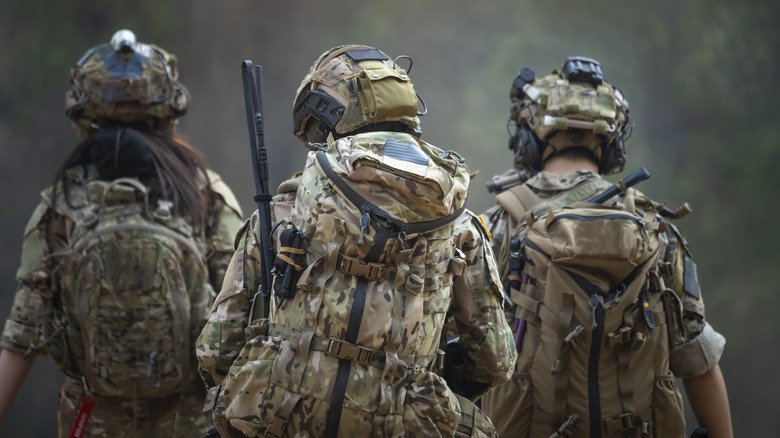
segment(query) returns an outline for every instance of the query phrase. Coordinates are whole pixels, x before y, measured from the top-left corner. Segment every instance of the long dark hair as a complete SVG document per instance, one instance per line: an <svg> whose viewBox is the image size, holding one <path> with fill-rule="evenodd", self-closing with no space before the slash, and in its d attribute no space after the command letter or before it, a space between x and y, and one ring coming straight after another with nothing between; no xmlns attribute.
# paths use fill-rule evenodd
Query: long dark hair
<svg viewBox="0 0 780 438"><path fill-rule="evenodd" d="M201 189L209 184L206 172L208 166L202 154L176 135L161 131L152 131L142 126L133 126L121 125L102 129L83 140L65 160L55 175L52 190L52 196L57 192L58 185L62 184L62 192L68 205L72 205L68 195L68 184L74 183L68 179L67 171L73 167L94 164L101 179L110 180L120 177L136 177L148 187L150 200L155 206L157 200L164 199L172 202L177 213L191 217L193 226L198 228L205 223L209 203L207 192Z"/></svg>

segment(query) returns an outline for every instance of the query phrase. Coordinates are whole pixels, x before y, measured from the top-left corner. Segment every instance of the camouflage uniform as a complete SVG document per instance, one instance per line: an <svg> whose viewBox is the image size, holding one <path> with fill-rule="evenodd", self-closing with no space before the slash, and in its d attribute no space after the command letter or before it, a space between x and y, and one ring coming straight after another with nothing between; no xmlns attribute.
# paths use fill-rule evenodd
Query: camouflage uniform
<svg viewBox="0 0 780 438"><path fill-rule="evenodd" d="M722 353L725 340L723 336L713 330L704 318L704 304L697 287L696 291L686 293L683 287L684 275L696 275L690 272L684 272L683 254L691 254L684 238L671 223L666 236L669 242L664 260L672 270L672 282L670 286L682 302L682 325L670 332L670 369L677 378L692 378L702 375L716 365ZM558 208L602 191L612 184L587 170L561 175L542 171L526 182L543 200L565 192L551 208ZM498 432L503 436L519 436L515 419L520 415L518 406L511 400L518 400L521 392L517 371L510 381L494 389L482 398L482 407L494 423ZM505 279L508 271L509 242L512 237L525 236L526 224L518 224L501 205L496 205L481 215L492 235L492 247L497 256L499 270ZM514 315L508 315L509 320L514 319Z"/></svg>
<svg viewBox="0 0 780 438"><path fill-rule="evenodd" d="M46 201L51 190L43 191L44 200L37 206L25 230L21 265L17 272L18 287L13 306L0 340L0 347L30 357L45 354L43 341L57 331L55 311L60 295L58 288L62 261L53 255L67 250L69 233L75 224L65 216L54 213L52 205ZM202 436L211 427L208 415L202 413L202 401L205 395L205 389L193 370L192 382L182 393L160 399L121 399L92 394L95 402L85 435L91 437L147 437ZM208 170L211 187L204 240L210 284L215 291L221 285L233 246L232 238L241 221L241 210L233 194L216 173ZM68 376L60 394L59 433L61 437L68 437L86 390L81 381ZM85 175L96 175L93 169L73 168L66 174L77 181Z"/></svg>
<svg viewBox="0 0 780 438"><path fill-rule="evenodd" d="M216 426L224 436L254 436L269 432L274 412L269 419L269 406L279 402L279 386L286 383L270 381L271 367L286 367L277 373L294 373L301 366L303 395L288 415L281 436L323 436L330 407L328 389L339 362L315 349L316 334L306 357L289 357L288 336L273 332L273 327L283 321L271 319L270 326L265 320L250 323L249 316L253 296L260 283L260 254L258 248L256 212L237 236L237 248L211 315L199 338L197 353L203 378L211 388L207 408L212 408ZM410 336L410 345L393 346L379 353L384 358L396 356L397 370L387 371L383 365L353 366L349 377L339 431L347 436L493 436L490 420L468 401L455 395L434 372L437 367L434 359L443 326L420 327L431 323L431 319L418 321L394 321L391 307L373 300L371 306L384 306L385 312L370 313L367 303L361 330L375 323L379 336L386 324L402 324L410 330L423 330L429 334L422 339ZM516 357L509 328L502 310L502 288L486 232L476 216L467 211L457 219L451 241L464 255L466 269L464 277L471 291L470 317L460 320L457 328L467 360L466 374L485 390L509 378ZM420 304L430 311L442 316L452 303L451 287L441 287L442 295ZM224 417L227 400L233 421L229 425ZM226 389L226 384L236 388L236 381L242 382L240 394ZM255 336L272 331L261 344ZM343 295L334 291L325 300ZM285 303L305 306L306 301ZM456 430L468 423L470 430ZM241 402L229 403L239 397Z"/></svg>

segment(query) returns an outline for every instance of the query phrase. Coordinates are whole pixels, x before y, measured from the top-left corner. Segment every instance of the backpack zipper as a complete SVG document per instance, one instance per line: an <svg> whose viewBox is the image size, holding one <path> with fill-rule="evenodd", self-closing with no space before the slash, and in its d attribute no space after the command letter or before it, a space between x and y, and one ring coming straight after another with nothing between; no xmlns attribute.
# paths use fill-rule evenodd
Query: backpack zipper
<svg viewBox="0 0 780 438"><path fill-rule="evenodd" d="M596 326L592 331L591 341L588 364L588 387L589 423L590 431L589 436L592 438L601 438L601 421L600 398L598 371L598 364L599 362L604 329L605 310L595 294L591 294L590 303L593 308L595 322Z"/></svg>
<svg viewBox="0 0 780 438"><path fill-rule="evenodd" d="M556 215L550 223L551 225L561 219L572 219L583 222L594 222L598 220L631 220L644 228L644 220L629 214L609 214L598 216L589 216L570 213L566 213L564 214Z"/></svg>

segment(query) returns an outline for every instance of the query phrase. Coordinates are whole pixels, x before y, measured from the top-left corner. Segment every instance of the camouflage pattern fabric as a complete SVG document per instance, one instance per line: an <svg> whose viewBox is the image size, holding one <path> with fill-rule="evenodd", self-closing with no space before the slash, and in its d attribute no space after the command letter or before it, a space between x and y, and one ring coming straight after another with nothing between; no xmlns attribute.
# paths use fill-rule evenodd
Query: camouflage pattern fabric
<svg viewBox="0 0 780 438"><path fill-rule="evenodd" d="M311 155L304 171L290 220L309 237L306 270L301 274L296 295L273 308L270 320L249 321L248 314L260 271L255 214L246 226L212 313L199 339L197 352L203 378L211 388L207 408L213 409L215 424L223 436L254 436L268 434L280 436L323 436L327 430L339 367L350 357L338 431L341 436L454 436L458 430L468 430L469 436L493 436L489 420L469 402L457 398L436 371L437 354L444 318L453 298L453 266L462 266L474 309L459 326L465 351L471 360L471 378L490 387L507 380L515 359L510 331L502 311L501 286L485 230L474 216L466 212L453 224L406 238L403 246L397 237L390 238L377 263L390 275L367 283L364 313L355 343L343 342L359 276L342 273L344 256L357 259L377 236L372 228L363 231L366 245L359 245L361 215L334 188L328 178L319 171L316 159ZM355 136L375 139L370 143L380 145L389 138L409 143L418 141L405 134L377 133ZM421 206L407 203L414 217L442 217ZM340 143L349 139L338 140L328 153L343 153ZM354 164L348 160L339 160L341 167Z"/></svg>
<svg viewBox="0 0 780 438"><path fill-rule="evenodd" d="M146 399L132 399L105 397L93 395L94 406L83 437L94 438L177 438L202 437L213 427L209 415L202 412L202 403L206 395L205 388L195 375L190 375L196 380L191 380L183 391L166 398ZM60 393L58 420L60 438L68 438L83 399L87 395L81 381L67 377Z"/></svg>
<svg viewBox="0 0 780 438"><path fill-rule="evenodd" d="M540 159L542 163L551 155L564 149L572 147L584 147L592 151L600 161L603 150L602 145L612 141L623 132L623 128L628 122L629 105L618 89L606 82L596 85L566 80L558 70L552 74L533 80L532 91L520 92L520 98L514 101L511 110L514 120L521 126L528 125L538 137L552 146L545 149ZM572 141L570 134L575 131L581 135L577 141Z"/></svg>
<svg viewBox="0 0 780 438"><path fill-rule="evenodd" d="M67 328L60 313L56 311L61 297L58 289L66 262L61 255L68 253L67 236L71 234L75 225L72 219L63 215L54 215L53 207L61 198L50 199L51 189L43 191L44 199L35 210L26 228L21 264L17 272L18 286L13 306L0 339L0 347L31 357L43 354L51 354L64 370L74 372L75 362L69 348L77 347L77 342L66 337ZM234 232L241 225L241 211L233 195L217 174L209 171L208 176L211 182L209 223L205 224L205 231L201 240L204 250L204 260L208 268L210 289L221 283L228 261L232 254ZM152 409L150 415L162 421L171 421L175 416L170 412L189 409L195 411L202 410L202 402L195 399L201 396L188 396L175 403L175 409L165 411ZM75 168L68 171L68 177L75 181L91 181L89 175L95 175L94 169ZM202 387L195 376L195 358L191 357L192 378L185 391L200 392ZM103 422L119 428L130 428L130 423L113 424L112 415ZM95 419L101 419L101 412L107 412L96 403ZM149 400L137 399L139 409L148 406ZM135 422L140 427L147 427L146 420L138 417ZM61 423L61 428L68 429L73 425ZM70 185L79 188L81 183ZM112 403L117 403L117 398L112 398ZM197 332L198 326L192 329Z"/></svg>
<svg viewBox="0 0 780 438"><path fill-rule="evenodd" d="M308 88L312 90L322 89L330 94L339 96L345 107L344 113L334 127L336 133L345 134L372 123L401 122L415 129L420 123L418 115L418 99L411 80L406 71L398 67L394 60L382 52L367 46L353 46L337 46L322 54L315 62L307 75L302 81L296 93L296 102L304 89ZM360 50L369 51L373 50L381 56L371 56L367 59L355 60L347 53ZM302 132L295 132L299 139L306 142ZM306 128L304 123L299 129Z"/></svg>
<svg viewBox="0 0 780 438"><path fill-rule="evenodd" d="M153 44L136 43L128 53L117 53L109 42L89 49L70 71L70 90L66 91L65 108L66 115L78 126L86 132L93 128L91 124L102 126L107 123L117 123L144 122L152 128L170 128L173 120L185 114L190 102L189 91L179 82L176 56Z"/></svg>
<svg viewBox="0 0 780 438"><path fill-rule="evenodd" d="M713 367L721 355L725 341L704 319L704 305L697 283L693 286L690 269L691 254L686 242L677 228L669 223L669 230L662 236L666 247L661 265L667 282L679 302L679 313L668 315L666 319L669 329L669 367L676 377L686 378L699 376ZM529 402L532 391L527 375L516 370L510 381L492 390L482 398L482 407L493 420L497 430L501 436L528 436L528 424L521 420L532 408ZM557 208L599 192L612 185L586 170L565 175L542 172L528 180L526 184L534 189L537 195L549 203L548 209ZM495 205L482 215L493 237L492 243L502 277L506 278L510 237L525 236L527 229L525 224L514 219L503 206ZM523 345L523 349L536 349L527 339ZM686 288L686 260L689 260L687 276L689 280ZM508 319L514 319L513 312L508 312Z"/></svg>

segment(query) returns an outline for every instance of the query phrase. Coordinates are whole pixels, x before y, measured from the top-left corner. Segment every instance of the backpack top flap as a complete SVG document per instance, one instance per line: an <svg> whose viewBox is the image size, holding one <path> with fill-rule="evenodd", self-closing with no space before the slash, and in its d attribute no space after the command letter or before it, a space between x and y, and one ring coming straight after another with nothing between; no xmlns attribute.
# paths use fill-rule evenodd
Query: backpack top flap
<svg viewBox="0 0 780 438"><path fill-rule="evenodd" d="M633 214L618 207L608 207L596 204L576 203L561 209L550 211L538 220L529 222L530 227L525 244L537 248L548 256L554 264L582 278L605 292L613 290L626 281L632 273L657 253L659 222L641 215Z"/></svg>
<svg viewBox="0 0 780 438"><path fill-rule="evenodd" d="M384 132L370 132L329 143L326 153L329 162L335 173L349 181L349 186L361 197L383 211L399 223L416 223L434 221L458 212L465 206L467 191L470 178L467 166L452 153L445 152L408 134Z"/></svg>

